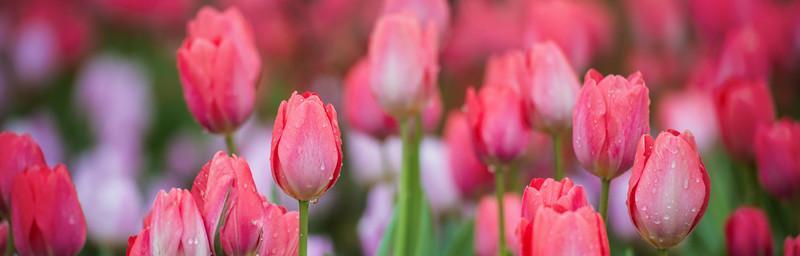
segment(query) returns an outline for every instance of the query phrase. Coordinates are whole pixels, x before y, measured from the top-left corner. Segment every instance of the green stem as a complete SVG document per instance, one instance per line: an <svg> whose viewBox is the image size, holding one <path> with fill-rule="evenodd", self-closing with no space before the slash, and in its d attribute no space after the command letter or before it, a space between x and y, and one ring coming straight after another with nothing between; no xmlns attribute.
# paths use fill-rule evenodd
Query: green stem
<svg viewBox="0 0 800 256"><path fill-rule="evenodd" d="M601 178L602 188L599 207L600 209L600 213L604 221L607 222L607 221L608 199L610 186L611 179L603 178Z"/></svg>
<svg viewBox="0 0 800 256"><path fill-rule="evenodd" d="M419 165L419 131L421 131L421 127L418 116L414 116L401 122L401 135L403 147L402 158L403 158L397 193L398 221L396 227L395 243L393 247L394 255L409 255L409 252L416 252L416 247L412 238L419 223L415 221L419 215L416 211L421 210L417 208L422 195L422 190L420 182Z"/></svg>
<svg viewBox="0 0 800 256"><path fill-rule="evenodd" d="M657 255L662 256L667 256L668 254L668 249L664 248L661 248L657 249Z"/></svg>
<svg viewBox="0 0 800 256"><path fill-rule="evenodd" d="M495 194L497 203L498 211L498 251L499 251L498 255L502 256L506 255L505 236L504 203L504 168L498 164L495 171Z"/></svg>
<svg viewBox="0 0 800 256"><path fill-rule="evenodd" d="M9 256L13 256L15 251L12 228L10 214L10 212L7 219L8 222L7 239L5 251L4 255Z"/></svg>
<svg viewBox="0 0 800 256"><path fill-rule="evenodd" d="M299 241L298 256L307 256L307 249L308 227L308 210L309 202L304 200L299 200L300 226Z"/></svg>
<svg viewBox="0 0 800 256"><path fill-rule="evenodd" d="M232 155L234 154L238 154L237 151L236 145L235 145L233 133L226 133L224 136L226 145L227 147L228 153Z"/></svg>
<svg viewBox="0 0 800 256"><path fill-rule="evenodd" d="M562 160L561 156L562 152L561 137L561 132L555 132L552 137L554 159L555 175L555 180L560 180L564 177L564 173Z"/></svg>

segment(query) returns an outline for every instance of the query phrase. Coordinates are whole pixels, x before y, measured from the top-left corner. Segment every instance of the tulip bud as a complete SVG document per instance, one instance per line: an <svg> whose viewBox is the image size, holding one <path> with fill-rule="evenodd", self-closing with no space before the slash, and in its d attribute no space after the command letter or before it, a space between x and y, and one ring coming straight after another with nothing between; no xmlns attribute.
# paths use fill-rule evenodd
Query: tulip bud
<svg viewBox="0 0 800 256"><path fill-rule="evenodd" d="M587 201L583 187L575 185L568 177L559 182L549 178L545 179L541 178L534 178L524 190L522 201L523 207L521 213L522 218L529 222L533 222L534 218L539 210L543 208L555 208L570 211L575 211L582 207L591 206Z"/></svg>
<svg viewBox="0 0 800 256"><path fill-rule="evenodd" d="M369 52L369 59L372 91L383 108L394 116L401 117L420 111L425 101L436 87L438 69L437 58L437 37L434 27L428 26L426 30L415 17L401 14L392 14L380 17L370 37Z"/></svg>
<svg viewBox="0 0 800 256"><path fill-rule="evenodd" d="M185 100L196 121L208 131L214 133L229 133L235 130L250 116L255 102L256 89L261 69L260 56L255 47L252 31L237 8L229 8L222 13L210 7L203 7L187 26L187 36L177 54L178 69L183 87Z"/></svg>
<svg viewBox="0 0 800 256"><path fill-rule="evenodd" d="M521 238L522 256L543 255L597 255L606 256L611 255L605 225L602 217L589 206L585 206L575 210L565 210L557 208L543 207L537 212L533 222L527 225L528 232L523 232Z"/></svg>
<svg viewBox="0 0 800 256"><path fill-rule="evenodd" d="M494 196L487 196L480 200L475 217L475 230L474 234L475 254L483 256L497 255L498 249L498 209L497 202ZM514 229L519 222L520 217L519 213L521 208L520 198L516 194L509 193L504 195L504 215L506 248L510 248L512 251L517 252L519 248L517 238L514 234Z"/></svg>
<svg viewBox="0 0 800 256"><path fill-rule="evenodd" d="M787 120L783 120L766 126L762 126L757 130L754 143L756 162L758 167L759 181L764 189L772 195L781 198L789 198L796 195L800 192L800 153L800 123Z"/></svg>
<svg viewBox="0 0 800 256"><path fill-rule="evenodd" d="M339 177L342 164L341 136L335 109L329 104L325 105L317 94L308 92L301 94L294 92L289 99L281 102L275 122L272 139L271 150L271 157L272 173L277 185L288 195L298 200L311 201L316 200L335 184Z"/></svg>
<svg viewBox="0 0 800 256"><path fill-rule="evenodd" d="M484 84L491 85L499 85L510 86L520 93L522 92L523 85L527 86L528 72L526 64L525 54L521 51L511 51L501 55L492 56L487 60L484 76Z"/></svg>
<svg viewBox="0 0 800 256"><path fill-rule="evenodd" d="M793 238L790 236L788 236L785 241L784 244L784 256L800 256L800 236Z"/></svg>
<svg viewBox="0 0 800 256"><path fill-rule="evenodd" d="M520 96L510 86L484 86L477 94L473 88L468 88L466 99L466 114L472 133L473 140L477 154L486 163L492 164L512 162L524 153L530 136L530 125L524 115L522 102Z"/></svg>
<svg viewBox="0 0 800 256"><path fill-rule="evenodd" d="M729 153L733 155L735 159L752 159L754 138L756 130L759 126L768 124L775 120L775 112L768 86L762 81L756 82L752 82L741 80L730 80L725 84L716 90L714 100L719 126L723 141Z"/></svg>
<svg viewBox="0 0 800 256"><path fill-rule="evenodd" d="M263 225L262 234L263 240L261 243L258 255L285 256L290 256L297 255L298 249L299 227L299 214L295 211L288 211L282 206L269 203L269 201L262 197L264 214L261 221Z"/></svg>
<svg viewBox="0 0 800 256"><path fill-rule="evenodd" d="M577 159L584 167L595 175L604 179L613 179L629 169L633 163L637 140L643 135L649 133L649 91L644 82L641 73L637 72L626 78L616 75L610 75L603 78L601 74L594 70L590 70L585 77L584 86L581 90L573 117L573 145Z"/></svg>
<svg viewBox="0 0 800 256"><path fill-rule="evenodd" d="M757 208L749 207L740 207L728 217L725 227L725 236L728 255L735 256L764 255L773 255L772 249L772 237L768 220L763 211Z"/></svg>
<svg viewBox="0 0 800 256"><path fill-rule="evenodd" d="M522 87L522 91L528 114L537 129L550 132L556 132L568 129L572 123L572 115L578 96L580 85L575 71L566 58L559 47L554 43L549 41L548 42L535 44L527 53L527 60L529 64L529 72Z"/></svg>
<svg viewBox="0 0 800 256"><path fill-rule="evenodd" d="M12 132L2 132L0 135L0 193L2 197L0 199L0 210L8 213L14 177L28 168L37 165L46 165L44 156L38 144L28 134L19 135Z"/></svg>
<svg viewBox="0 0 800 256"><path fill-rule="evenodd" d="M493 179L491 174L486 167L480 160L473 149L474 144L469 125L465 114L459 111L451 111L444 127L443 135L447 148L447 155L450 167L450 174L462 195L476 195L483 188L490 187Z"/></svg>
<svg viewBox="0 0 800 256"><path fill-rule="evenodd" d="M85 243L86 237L86 223L75 188L65 166L60 164L52 170L44 165L36 165L17 175L14 179L11 200L11 229L13 233L15 248L20 255L46 255L56 252L60 255L77 255Z"/></svg>
<svg viewBox="0 0 800 256"><path fill-rule="evenodd" d="M693 137L689 131L681 133L671 129L660 133L655 140L649 135L642 136L637 148L632 174L629 181L627 205L631 220L641 236L647 241L657 248L667 249L674 246L684 239L696 226L702 217L708 205L710 189L710 180L701 159Z"/></svg>
<svg viewBox="0 0 800 256"><path fill-rule="evenodd" d="M209 238L205 230L202 217L189 190L172 188L168 193L162 190L158 192L152 208L145 218L142 229L139 234L131 237L128 242L127 255L211 255L211 243L214 238Z"/></svg>
<svg viewBox="0 0 800 256"><path fill-rule="evenodd" d="M250 170L243 158L233 158L235 162L232 165L236 173L236 177L232 183L228 198L228 208L226 216L221 216L220 220L225 219L224 226L220 227L220 241L223 249L226 255L251 255L256 253L263 237L263 230L265 211L264 202L257 191L251 175Z"/></svg>

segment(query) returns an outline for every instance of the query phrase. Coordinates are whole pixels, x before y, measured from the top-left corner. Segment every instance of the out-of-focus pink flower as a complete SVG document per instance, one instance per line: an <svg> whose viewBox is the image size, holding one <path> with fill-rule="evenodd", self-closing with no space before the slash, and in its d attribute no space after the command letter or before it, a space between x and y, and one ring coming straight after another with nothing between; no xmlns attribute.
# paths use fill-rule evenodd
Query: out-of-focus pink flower
<svg viewBox="0 0 800 256"><path fill-rule="evenodd" d="M32 138L38 143L42 151L47 157L47 163L51 165L61 162L63 162L63 154L64 148L58 128L52 115L50 112L41 111L30 115L25 119L17 120L10 122L7 126L7 130L23 133L29 133Z"/></svg>
<svg viewBox="0 0 800 256"><path fill-rule="evenodd" d="M526 79L529 79L528 74L528 68L526 64L526 55L521 51L514 50L501 54L490 56L486 63L486 66L484 76L484 84L502 86L510 86L521 94L524 87L529 85Z"/></svg>
<svg viewBox="0 0 800 256"><path fill-rule="evenodd" d="M420 170L422 177L422 184L425 194L434 213L440 214L446 211L456 209L459 205L459 192L456 186L451 170L450 163L446 146L442 140L431 137L426 137L421 141L420 150Z"/></svg>
<svg viewBox="0 0 800 256"><path fill-rule="evenodd" d="M288 211L282 206L269 203L266 199L262 198L264 210L264 214L262 219L263 225L261 246L258 255L265 255L286 256L297 255L298 248L299 228L299 214L295 211Z"/></svg>
<svg viewBox="0 0 800 256"><path fill-rule="evenodd" d="M785 241L784 244L784 256L800 256L800 236L798 236L794 238L790 236L788 236Z"/></svg>
<svg viewBox="0 0 800 256"><path fill-rule="evenodd" d="M196 4L196 0L178 0L170 1L148 0L94 0L93 2L103 11L105 15L111 18L119 19L125 22L133 24L142 24L157 27L173 27L186 19L189 11Z"/></svg>
<svg viewBox="0 0 800 256"><path fill-rule="evenodd" d="M375 183L379 181L387 175L386 158L383 151L383 145L378 139L363 133L356 131L350 131L346 137L347 143L345 143L346 147L348 167L352 174L353 179L358 183L362 185L367 185Z"/></svg>
<svg viewBox="0 0 800 256"><path fill-rule="evenodd" d="M435 28L428 26L424 26L413 16L398 14L382 16L378 21L370 37L369 54L370 85L377 100L385 110L395 116L404 117L409 114L421 111L425 103L437 89L436 85L438 69L437 58L437 41Z"/></svg>
<svg viewBox="0 0 800 256"><path fill-rule="evenodd" d="M474 88L468 88L466 99L466 114L474 142L474 147L480 159L486 163L508 163L516 159L524 153L528 143L531 129L528 120L523 112L523 104L520 95L509 86L484 86L477 94Z"/></svg>
<svg viewBox="0 0 800 256"><path fill-rule="evenodd" d="M0 135L0 193L2 193L2 204L0 204L2 211L6 213L10 211L10 203L14 178L19 174L24 172L28 168L38 165L46 165L45 158L38 144L32 139L30 135L24 134L20 135L10 132L2 132Z"/></svg>
<svg viewBox="0 0 800 256"><path fill-rule="evenodd" d="M295 51L299 40L300 34L299 30L289 14L292 7L293 1L281 0L221 0L221 6L238 8L253 28L256 43L263 54L272 58L286 58L292 55ZM259 56L255 53L254 58Z"/></svg>
<svg viewBox="0 0 800 256"><path fill-rule="evenodd" d="M758 167L759 179L761 186L772 195L781 198L789 198L800 193L800 152L800 123L788 120L780 120L775 123L759 127L755 135L754 143L755 151L755 159Z"/></svg>
<svg viewBox="0 0 800 256"><path fill-rule="evenodd" d="M370 68L369 61L363 59L350 69L345 80L344 94L345 114L350 125L355 129L367 134L378 137L382 137L395 132L397 125L394 118L382 109L376 98L372 93L370 83Z"/></svg>
<svg viewBox="0 0 800 256"><path fill-rule="evenodd" d="M62 255L77 255L85 243L86 237L86 223L75 188L69 176L67 169L62 163L51 169L44 165L37 165L29 168L14 178L11 202L11 222L15 248L20 255L45 255L55 252Z"/></svg>
<svg viewBox="0 0 800 256"><path fill-rule="evenodd" d="M410 14L416 16L419 21L423 24L432 24L438 33L446 33L449 24L450 12L447 0L385 0L383 7L383 15L396 14Z"/></svg>
<svg viewBox="0 0 800 256"><path fill-rule="evenodd" d="M498 209L497 202L494 196L486 196L479 202L475 218L475 227L474 238L475 254L483 256L496 255L498 251L498 238L499 234L498 227ZM515 235L515 228L518 224L520 220L521 201L518 195L510 193L504 195L504 215L506 248L508 248L515 253L519 252L518 239Z"/></svg>
<svg viewBox="0 0 800 256"><path fill-rule="evenodd" d="M308 256L319 256L334 255L334 245L332 241L327 236L317 235L310 235L308 239Z"/></svg>
<svg viewBox="0 0 800 256"><path fill-rule="evenodd" d="M626 11L629 15L634 37L637 44L644 47L663 49L670 51L677 50L684 44L687 36L686 16L682 2L665 0L625 0Z"/></svg>
<svg viewBox="0 0 800 256"><path fill-rule="evenodd" d="M631 221L626 203L628 197L627 193L629 180L632 172L626 172L617 178L611 181L609 195L607 224L611 231L615 233L617 238L621 238L630 241L638 237L637 230ZM599 185L595 195L600 195Z"/></svg>
<svg viewBox="0 0 800 256"><path fill-rule="evenodd" d="M610 18L605 9L597 3L592 1L536 1L528 4L526 16L527 20L524 35L526 45L551 40L561 47L572 64L579 69L585 68L591 59L610 44L612 38Z"/></svg>
<svg viewBox="0 0 800 256"><path fill-rule="evenodd" d="M136 235L130 237L128 241L127 255L211 255L213 239L210 239L205 230L202 217L189 190L172 188L169 192L159 191L152 208L144 220L142 230Z"/></svg>
<svg viewBox="0 0 800 256"><path fill-rule="evenodd" d="M762 81L758 81L754 82L742 80L730 80L719 88L715 90L714 101L719 127L723 141L729 153L736 158L744 160L753 158L753 145L756 129L761 125L766 125L774 121L775 117L775 111L773 105L773 101L769 89L766 83Z"/></svg>
<svg viewBox="0 0 800 256"><path fill-rule="evenodd" d="M689 131L681 133L671 129L660 133L655 140L648 134L643 136L637 146L636 156L629 183L627 205L631 220L638 230L641 237L657 248L669 248L675 246L691 233L706 211L708 205L711 183L701 159L694 139Z"/></svg>
<svg viewBox="0 0 800 256"><path fill-rule="evenodd" d="M659 103L657 117L661 129L690 130L695 137L698 147L701 152L706 152L710 151L718 140L719 129L717 125L717 119L711 94L705 91L692 89L679 92L666 94L661 99Z"/></svg>
<svg viewBox="0 0 800 256"><path fill-rule="evenodd" d="M450 174L462 197L468 197L476 195L482 190L491 186L493 177L485 165L480 160L474 150L474 144L471 130L465 114L459 111L451 111L447 119L443 133L445 143L447 144L447 156L450 168L449 167Z"/></svg>
<svg viewBox="0 0 800 256"><path fill-rule="evenodd" d="M728 217L725 226L725 236L728 255L736 256L759 255L773 255L772 238L768 219L764 212L758 208L748 207L740 207Z"/></svg>
<svg viewBox="0 0 800 256"><path fill-rule="evenodd" d="M0 224L0 239L5 239L1 241L0 242L0 249L5 250L8 245L9 226L9 222L7 220L3 220Z"/></svg>
<svg viewBox="0 0 800 256"><path fill-rule="evenodd" d="M272 175L279 187L287 194L298 200L316 200L335 184L339 177L342 165L341 133L339 128L336 111L331 104L325 105L318 95L308 92L301 94L294 92L287 101L283 101L279 108L273 131L270 159L272 168Z"/></svg>
<svg viewBox="0 0 800 256"><path fill-rule="evenodd" d="M641 73L635 73L626 78L616 75L609 75L605 77L595 70L590 70L585 77L584 86L581 91L573 116L573 145L577 159L589 171L599 177L606 179L613 179L629 169L633 164L634 156L637 142L642 135L649 133L649 91L645 84Z"/></svg>
<svg viewBox="0 0 800 256"><path fill-rule="evenodd" d="M715 84L719 85L731 79L756 80L764 80L768 79L772 68L769 59L767 47L752 26L747 26L730 34L723 45L717 64Z"/></svg>
<svg viewBox="0 0 800 256"><path fill-rule="evenodd" d="M532 230L521 237L522 256L541 255L560 255L572 253L576 255L599 255L606 256L611 255L605 225L601 216L590 207L582 207L576 210L562 210L555 208L544 207L538 211L533 223L528 226Z"/></svg>
<svg viewBox="0 0 800 256"><path fill-rule="evenodd" d="M383 184L378 184L369 191L367 197L367 207L358 223L357 230L362 250L365 255L376 255L381 239L384 235L384 231L391 220L393 207L394 190L391 186Z"/></svg>
<svg viewBox="0 0 800 256"><path fill-rule="evenodd" d="M684 55L675 52L671 52L664 50L654 50L643 48L634 48L632 52L628 53L625 62L625 69L632 73L638 71L647 74L648 88L654 91L658 91L664 88L670 88L684 82L687 77L689 68L686 67Z"/></svg>
<svg viewBox="0 0 800 256"><path fill-rule="evenodd" d="M255 102L255 94L261 70L261 60L254 43L253 32L236 7L220 12L210 7L203 7L187 26L187 36L177 54L178 69L183 87L185 101L194 117L207 131L215 133L229 133L235 130L250 116Z"/></svg>
<svg viewBox="0 0 800 256"><path fill-rule="evenodd" d="M572 123L572 114L579 94L580 86L575 71L567 60L559 47L550 40L543 43L536 43L527 53L528 72L522 83L521 91L523 96L528 114L537 129L550 132L560 132L569 129Z"/></svg>

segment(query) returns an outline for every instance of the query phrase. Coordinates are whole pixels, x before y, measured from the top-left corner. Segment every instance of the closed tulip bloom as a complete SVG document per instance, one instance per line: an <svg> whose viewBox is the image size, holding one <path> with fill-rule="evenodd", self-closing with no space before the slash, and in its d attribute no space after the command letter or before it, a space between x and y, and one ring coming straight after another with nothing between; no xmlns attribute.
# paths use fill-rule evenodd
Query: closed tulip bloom
<svg viewBox="0 0 800 256"><path fill-rule="evenodd" d="M585 76L584 86L581 90L573 116L573 146L577 158L584 167L595 175L605 179L613 179L629 169L633 165L634 155L636 151L636 144L641 136L649 133L649 91L639 71L626 78L615 74L604 77L598 72L591 69Z"/></svg>
<svg viewBox="0 0 800 256"><path fill-rule="evenodd" d="M766 126L760 126L756 133L754 145L755 149L756 162L758 167L759 181L764 189L772 195L781 198L789 198L796 195L800 192L800 153L800 123L786 119Z"/></svg>
<svg viewBox="0 0 800 256"><path fill-rule="evenodd" d="M552 179L535 178L531 180L530 184L524 189L522 201L523 205L521 213L522 218L529 223L533 221L538 211L543 208L554 208L571 211L575 211L582 207L589 206L584 189L580 186L574 184L569 178L565 178L561 181L556 181Z"/></svg>
<svg viewBox="0 0 800 256"><path fill-rule="evenodd" d="M225 225L220 227L220 241L223 249L226 255L249 255L257 253L262 239L264 235L263 230L265 216L264 207L261 196L256 190L249 168L246 164L239 164L235 171L237 172L228 196L228 207L226 216L222 216ZM243 159L240 158L235 160L244 163ZM233 166L238 165L234 162Z"/></svg>
<svg viewBox="0 0 800 256"><path fill-rule="evenodd" d="M384 2L383 9L383 14L407 13L412 14L418 18L422 22L426 24L431 23L439 33L444 33L448 28L450 17L450 11L448 1L444 0L388 0Z"/></svg>
<svg viewBox="0 0 800 256"><path fill-rule="evenodd" d="M487 256L498 254L498 210L497 201L494 196L486 196L479 202L475 218L475 233L474 242L476 255ZM521 206L519 195L509 193L504 195L504 215L506 248L510 248L514 253L519 251L518 240L514 233L514 229L519 222L520 218L519 214Z"/></svg>
<svg viewBox="0 0 800 256"><path fill-rule="evenodd" d="M0 135L0 192L2 195L2 202L0 202L0 209L4 212L9 211L9 206L14 177L28 168L37 165L46 165L44 156L38 144L28 134L19 135L12 132L2 132Z"/></svg>
<svg viewBox="0 0 800 256"><path fill-rule="evenodd" d="M11 202L11 228L13 235L15 248L20 255L77 255L85 243L87 231L86 223L76 191L65 165L58 165L52 170L44 165L36 165L19 174L14 178Z"/></svg>
<svg viewBox="0 0 800 256"><path fill-rule="evenodd" d="M289 99L281 102L275 122L272 139L270 160L272 168L272 175L279 187L287 194L295 199L305 201L316 200L335 184L339 177L342 164L341 136L335 109L329 104L325 105L317 94L307 92L300 94L294 92Z"/></svg>
<svg viewBox="0 0 800 256"><path fill-rule="evenodd" d="M787 237L784 243L784 256L800 256L800 236L798 236L794 238L790 236L788 237Z"/></svg>
<svg viewBox="0 0 800 256"><path fill-rule="evenodd" d="M461 195L465 197L476 195L483 189L490 187L492 183L492 175L484 164L480 160L473 149L474 144L469 124L464 113L459 111L452 111L448 116L444 129L443 134L447 149L447 156L450 167L450 173L456 186L459 190Z"/></svg>
<svg viewBox="0 0 800 256"><path fill-rule="evenodd" d="M298 250L299 216L298 212L294 211L288 211L282 206L270 203L269 201L262 197L262 201L264 213L262 220L262 239L258 255L281 256L292 256L297 255Z"/></svg>
<svg viewBox="0 0 800 256"><path fill-rule="evenodd" d="M599 255L606 256L611 255L605 225L602 217L589 206L585 206L575 210L567 210L559 208L544 207L539 210L530 226L531 232L527 232L520 236L523 256L542 255Z"/></svg>
<svg viewBox="0 0 800 256"><path fill-rule="evenodd" d="M202 217L205 228L205 232L211 237L216 237L216 227L225 216L222 216L225 206L226 200L231 197L230 192L237 192L231 189L238 176L242 173L244 168L249 168L243 158L234 157L229 157L224 151L218 151L211 160L206 163L195 178L191 190L194 202Z"/></svg>
<svg viewBox="0 0 800 256"><path fill-rule="evenodd" d="M657 248L665 249L675 246L687 236L692 231L703 216L708 205L710 189L710 180L699 154L693 137L690 132L680 133L674 130L668 130L660 133L655 140L649 135L643 136L638 144L635 161L629 183L627 205L631 220L641 236L647 241Z"/></svg>
<svg viewBox="0 0 800 256"><path fill-rule="evenodd" d="M551 41L535 44L527 53L527 60L529 64L529 72L525 82L522 87L523 96L528 114L532 117L532 122L537 129L550 132L555 132L568 129L572 123L572 114L579 94L580 86L577 75L559 47Z"/></svg>
<svg viewBox="0 0 800 256"><path fill-rule="evenodd" d="M500 85L496 86L484 86L477 94L474 88L468 88L466 99L466 114L472 133L475 149L482 161L492 164L509 163L516 159L524 153L528 143L531 129L523 110L522 100L515 90L508 86Z"/></svg>
<svg viewBox="0 0 800 256"><path fill-rule="evenodd" d="M763 81L753 82L742 80L730 80L715 91L714 102L721 134L722 138L727 150L731 154L737 159L753 159L753 148L754 138L757 128L761 125L767 125L775 120L775 111L773 105L773 101L766 83Z"/></svg>
<svg viewBox="0 0 800 256"><path fill-rule="evenodd" d="M425 101L436 87L438 69L437 58L437 35L433 27L421 24L416 17L400 14L392 14L380 17L371 35L368 52L371 74L371 83L372 92L386 111L396 116L403 116L420 111Z"/></svg>
<svg viewBox="0 0 800 256"><path fill-rule="evenodd" d="M222 13L210 7L203 7L187 26L187 36L177 54L177 64L184 92L184 98L196 121L208 131L214 133L231 133L250 116L254 105L257 84L259 79L261 68L260 56L255 47L252 31L237 8L229 8Z"/></svg>
<svg viewBox="0 0 800 256"><path fill-rule="evenodd" d="M143 229L136 235L128 239L127 255L211 255L213 238L211 240L205 231L202 217L189 190L172 188L168 193L162 190L158 192L152 208L144 220Z"/></svg>
<svg viewBox="0 0 800 256"><path fill-rule="evenodd" d="M740 207L728 217L725 226L725 236L728 255L735 256L766 255L773 255L772 238L768 219L764 212L758 208L748 207Z"/></svg>
<svg viewBox="0 0 800 256"><path fill-rule="evenodd" d="M513 87L518 92L522 92L523 85L527 86L526 79L529 79L528 74L529 73L526 64L526 56L524 52L520 51L510 51L500 55L490 56L487 61L484 76L484 84L491 85L501 85Z"/></svg>

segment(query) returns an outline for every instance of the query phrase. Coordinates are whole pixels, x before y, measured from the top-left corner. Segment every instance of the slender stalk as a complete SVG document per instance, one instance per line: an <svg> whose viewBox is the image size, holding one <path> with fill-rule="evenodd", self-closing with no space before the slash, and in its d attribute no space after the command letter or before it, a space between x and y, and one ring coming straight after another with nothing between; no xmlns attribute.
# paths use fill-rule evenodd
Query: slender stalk
<svg viewBox="0 0 800 256"><path fill-rule="evenodd" d="M668 254L668 249L664 248L661 248L657 249L657 255L662 256L667 256Z"/></svg>
<svg viewBox="0 0 800 256"><path fill-rule="evenodd" d="M9 214L7 219L8 223L7 238L6 246L5 250L4 255L9 256L13 256L15 251L13 236L11 221L10 214Z"/></svg>
<svg viewBox="0 0 800 256"><path fill-rule="evenodd" d="M602 188L599 207L600 209L600 213L604 221L607 222L607 221L608 199L610 186L611 179L603 178L601 178Z"/></svg>
<svg viewBox="0 0 800 256"><path fill-rule="evenodd" d="M228 153L232 155L234 154L238 154L237 151L236 145L235 144L232 131L231 133L227 133L224 135L225 141L227 147Z"/></svg>
<svg viewBox="0 0 800 256"><path fill-rule="evenodd" d="M299 241L298 256L307 256L307 249L308 227L308 211L309 201L299 200L300 226Z"/></svg>
<svg viewBox="0 0 800 256"><path fill-rule="evenodd" d="M504 175L505 175L503 166L497 165L495 172L495 194L497 203L498 211L498 248L499 252L498 255L502 256L506 255L505 235L504 204L504 190L505 192Z"/></svg>
<svg viewBox="0 0 800 256"><path fill-rule="evenodd" d="M418 116L414 116L401 122L401 134L403 147L401 172L399 180L397 195L398 219L396 227L395 242L393 247L394 255L409 255L409 252L416 252L416 247L412 238L416 233L416 229L419 224L415 221L419 214L415 211L418 211L418 205L422 195L422 190L420 182L419 165L419 132L421 129L420 121Z"/></svg>
<svg viewBox="0 0 800 256"><path fill-rule="evenodd" d="M562 157L561 132L555 132L552 137L554 159L555 175L555 180L561 180L564 176L564 172L563 168Z"/></svg>

